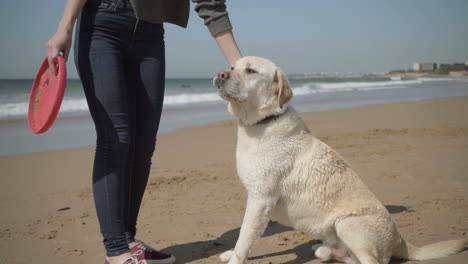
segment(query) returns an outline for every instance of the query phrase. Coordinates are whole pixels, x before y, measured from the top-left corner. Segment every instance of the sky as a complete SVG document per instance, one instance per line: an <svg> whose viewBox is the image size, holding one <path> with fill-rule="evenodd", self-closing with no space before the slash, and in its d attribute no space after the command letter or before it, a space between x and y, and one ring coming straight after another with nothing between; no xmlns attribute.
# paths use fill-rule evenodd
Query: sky
<svg viewBox="0 0 468 264"><path fill-rule="evenodd" d="M236 39L243 55L250 55L266 57L273 61L287 73L338 72L382 72L394 69L409 69L414 62L432 62L441 63L468 62L468 0L462 0L255 0L227 0L226 3ZM0 11L0 79L13 78L34 78L36 71L46 55L45 43L55 33L65 5L65 0L15 0L3 2ZM187 29L165 23L167 78L195 78L212 77L218 71L229 67L223 56L202 20L193 10L193 4ZM67 64L69 78L77 78L76 70L71 56Z"/></svg>

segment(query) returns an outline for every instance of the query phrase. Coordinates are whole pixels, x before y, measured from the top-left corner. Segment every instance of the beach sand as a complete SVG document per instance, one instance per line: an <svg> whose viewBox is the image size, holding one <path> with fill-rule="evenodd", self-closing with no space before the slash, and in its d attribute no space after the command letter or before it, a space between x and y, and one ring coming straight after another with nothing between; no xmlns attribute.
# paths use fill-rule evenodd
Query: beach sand
<svg viewBox="0 0 468 264"><path fill-rule="evenodd" d="M342 155L389 210L403 236L414 245L423 245L442 240L468 237L468 97L379 105L315 113L302 114L313 134L334 148ZM159 136L149 183L139 218L139 238L155 247L174 254L181 263L220 263L217 255L235 246L245 207L246 194L240 183L235 170L236 121L227 121L199 127L190 127ZM27 263L104 263L104 253L94 208L91 187L91 173L94 147L0 157L0 264ZM311 255L310 248L317 238L299 231L295 231L276 223L271 223L264 236L256 244L251 252L249 263L321 263ZM424 263L457 264L468 263L468 250L446 258L421 262L408 261L404 263Z"/></svg>

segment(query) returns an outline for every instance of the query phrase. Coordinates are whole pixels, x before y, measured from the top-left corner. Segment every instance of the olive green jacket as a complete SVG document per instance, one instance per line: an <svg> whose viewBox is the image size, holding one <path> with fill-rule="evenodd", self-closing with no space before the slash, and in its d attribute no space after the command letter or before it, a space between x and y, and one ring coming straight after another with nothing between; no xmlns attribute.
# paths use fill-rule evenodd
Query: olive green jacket
<svg viewBox="0 0 468 264"><path fill-rule="evenodd" d="M158 23L169 22L183 27L187 26L189 16L190 4L190 0L130 0L135 14L138 18L151 23ZM225 0L191 0L196 3L195 10L204 21L212 35L215 36L220 33L232 29L232 28L225 5Z"/></svg>

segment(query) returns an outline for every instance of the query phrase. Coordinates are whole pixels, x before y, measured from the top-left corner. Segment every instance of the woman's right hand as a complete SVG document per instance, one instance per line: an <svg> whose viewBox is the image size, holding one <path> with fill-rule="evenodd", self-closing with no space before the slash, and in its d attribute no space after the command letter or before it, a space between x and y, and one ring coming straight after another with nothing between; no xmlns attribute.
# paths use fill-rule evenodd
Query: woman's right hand
<svg viewBox="0 0 468 264"><path fill-rule="evenodd" d="M49 73L56 75L57 71L56 67L57 63L57 57L61 51L62 52L65 60L65 62L68 58L72 40L72 34L75 21L78 15L81 11L83 7L87 0L67 0L63 16L61 20L57 31L53 37L48 41L46 45L49 68Z"/></svg>
<svg viewBox="0 0 468 264"><path fill-rule="evenodd" d="M49 73L55 75L58 73L56 68L57 62L57 56L62 52L65 60L67 60L70 51L72 39L72 31L57 31L47 43L46 45L48 62L49 64Z"/></svg>

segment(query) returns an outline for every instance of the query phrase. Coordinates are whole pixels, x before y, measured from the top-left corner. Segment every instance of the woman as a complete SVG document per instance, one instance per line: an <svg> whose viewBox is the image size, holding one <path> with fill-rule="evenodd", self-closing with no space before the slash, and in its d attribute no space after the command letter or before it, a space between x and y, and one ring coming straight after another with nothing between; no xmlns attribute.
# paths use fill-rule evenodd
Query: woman
<svg viewBox="0 0 468 264"><path fill-rule="evenodd" d="M157 251L135 239L137 218L141 202L148 179L163 103L165 75L164 31L162 22L170 22L183 27L187 25L190 4L188 0L68 0L57 31L47 44L47 51L51 72L56 73L55 64L58 54L62 52L66 60L70 49L74 22L78 16L74 50L76 64L95 126L97 135L96 149L93 172L93 190L96 209L106 251L106 264L135 264L142 260L152 264L176 262L174 257ZM195 9L205 22L231 66L241 55L233 36L224 1L214 0L198 0Z"/></svg>

